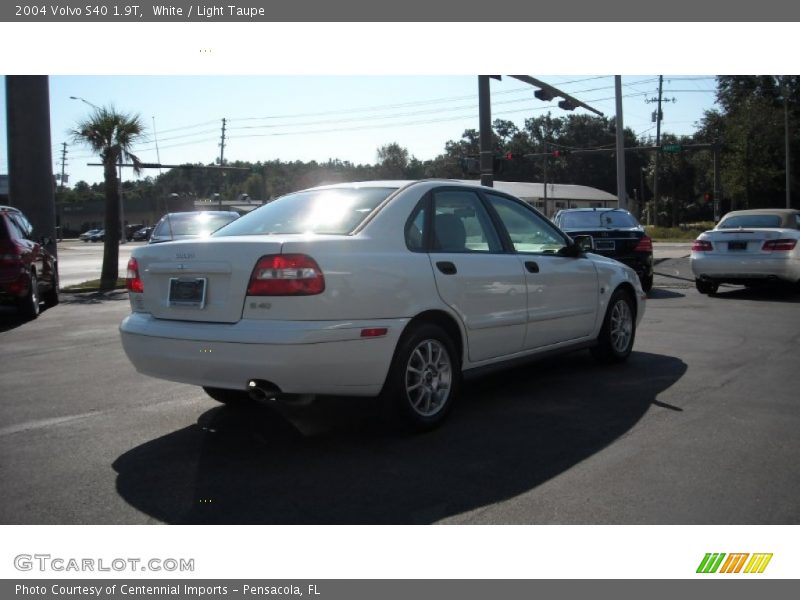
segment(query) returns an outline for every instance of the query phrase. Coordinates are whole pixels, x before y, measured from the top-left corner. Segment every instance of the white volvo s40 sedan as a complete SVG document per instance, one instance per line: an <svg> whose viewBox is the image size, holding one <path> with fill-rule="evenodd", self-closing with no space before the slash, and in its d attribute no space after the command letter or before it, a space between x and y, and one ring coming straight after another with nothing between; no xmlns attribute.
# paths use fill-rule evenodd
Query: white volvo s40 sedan
<svg viewBox="0 0 800 600"><path fill-rule="evenodd" d="M589 348L598 359L609 362L626 360L631 351L637 326L644 314L645 296L635 272L619 262L587 252L528 204L494 189L444 180L426 180L413 182L379 181L324 186L286 195L255 210L201 240L168 242L134 249L128 266L127 281L132 312L120 325L123 347L138 371L151 376L198 385L217 401L234 402L250 397L287 398L296 395L376 396L389 403L412 428L427 429L440 424L458 396L462 375L557 352Z"/></svg>

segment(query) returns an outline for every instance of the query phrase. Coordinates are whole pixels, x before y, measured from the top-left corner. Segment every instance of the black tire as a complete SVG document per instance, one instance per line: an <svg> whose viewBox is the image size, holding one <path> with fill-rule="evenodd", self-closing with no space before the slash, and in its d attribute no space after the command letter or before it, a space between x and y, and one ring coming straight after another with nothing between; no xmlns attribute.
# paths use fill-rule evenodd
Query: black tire
<svg viewBox="0 0 800 600"><path fill-rule="evenodd" d="M652 273L650 275L640 278L642 288L645 293L649 293L653 286L653 279L654 277Z"/></svg>
<svg viewBox="0 0 800 600"><path fill-rule="evenodd" d="M597 339L597 344L591 351L594 358L602 363L617 363L625 361L631 353L635 337L636 321L636 309L634 300L630 293L625 290L617 289L611 296L601 330Z"/></svg>
<svg viewBox="0 0 800 600"><path fill-rule="evenodd" d="M703 294L712 295L716 293L719 287L719 284L710 280L704 279L696 279L695 284L698 292Z"/></svg>
<svg viewBox="0 0 800 600"><path fill-rule="evenodd" d="M40 303L40 298L38 286L38 281L35 273L31 271L29 290L25 297L20 299L18 307L20 315L27 320L32 320L38 317L40 310L39 301Z"/></svg>
<svg viewBox="0 0 800 600"><path fill-rule="evenodd" d="M229 405L239 405L244 404L250 401L249 394L243 390L236 390L208 387L203 387L203 390L213 399L221 403Z"/></svg>
<svg viewBox="0 0 800 600"><path fill-rule="evenodd" d="M381 397L393 415L399 418L402 424L413 431L428 431L440 425L445 419L459 395L461 383L461 363L455 345L448 334L440 326L430 323L419 323L405 332L398 343Z"/></svg>
<svg viewBox="0 0 800 600"><path fill-rule="evenodd" d="M55 306L59 303L59 284L58 267L56 263L54 267L52 286L50 290L41 295L45 306L48 308Z"/></svg>

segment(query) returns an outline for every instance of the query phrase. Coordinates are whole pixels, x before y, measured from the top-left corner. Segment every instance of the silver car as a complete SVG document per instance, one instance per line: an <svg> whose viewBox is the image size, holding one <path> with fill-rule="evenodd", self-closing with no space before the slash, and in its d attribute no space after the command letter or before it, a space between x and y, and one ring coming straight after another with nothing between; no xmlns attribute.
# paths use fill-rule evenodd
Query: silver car
<svg viewBox="0 0 800 600"><path fill-rule="evenodd" d="M725 215L714 229L703 233L693 243L691 255L691 266L698 291L705 294L715 294L722 282L749 286L760 282L779 281L797 284L800 280L800 210L788 209L754 209L731 212Z"/></svg>

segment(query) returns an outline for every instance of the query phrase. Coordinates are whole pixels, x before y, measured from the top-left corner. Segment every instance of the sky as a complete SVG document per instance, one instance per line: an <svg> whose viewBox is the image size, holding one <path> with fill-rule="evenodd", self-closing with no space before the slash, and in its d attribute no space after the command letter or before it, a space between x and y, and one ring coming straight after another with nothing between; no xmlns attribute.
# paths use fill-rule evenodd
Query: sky
<svg viewBox="0 0 800 600"><path fill-rule="evenodd" d="M331 158L358 164L375 164L377 148L395 141L421 161L443 154L446 141L459 139L466 128L478 129L477 75L53 75L49 76L53 173L61 173L62 142L68 143L65 169L70 187L81 180L91 183L102 181L102 168L86 166L97 159L86 146L75 142L69 132L93 110L91 104L108 106L139 115L146 129L144 138L133 149L142 161L163 164L210 163L219 157L223 117L226 121L225 159L229 161L326 161ZM662 131L691 136L704 112L714 107L714 75L665 75ZM492 117L514 121L521 128L526 119L551 112L555 116L569 115L553 102L535 100L532 87L507 76L491 82ZM625 126L640 135L656 135L651 116L656 104L645 102L657 97L658 75L623 75L623 118ZM532 75L595 107L609 117L615 114L614 76L599 75ZM5 110L0 119L0 173L8 173ZM158 169L147 169L141 176L157 176ZM0 80L0 98L5 96L5 79ZM122 177L134 178L129 168Z"/></svg>

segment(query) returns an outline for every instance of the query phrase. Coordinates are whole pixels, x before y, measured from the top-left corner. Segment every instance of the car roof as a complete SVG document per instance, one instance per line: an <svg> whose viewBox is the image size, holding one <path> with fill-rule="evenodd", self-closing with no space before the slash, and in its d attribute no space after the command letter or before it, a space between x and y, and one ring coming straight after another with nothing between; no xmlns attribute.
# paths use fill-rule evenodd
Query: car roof
<svg viewBox="0 0 800 600"><path fill-rule="evenodd" d="M15 207L4 205L0 205L0 211L7 212L12 212L21 213L23 212L19 209Z"/></svg>
<svg viewBox="0 0 800 600"><path fill-rule="evenodd" d="M630 212L625 209L620 208L600 207L591 207L589 208L577 208L561 209L557 212L567 213L565 212L605 212L609 211L622 212Z"/></svg>
<svg viewBox="0 0 800 600"><path fill-rule="evenodd" d="M229 216L234 215L239 216L239 213L235 211L212 211L185 211L168 213L161 218L165 218L168 216L171 218L180 217L184 217L188 218L203 215Z"/></svg>
<svg viewBox="0 0 800 600"><path fill-rule="evenodd" d="M459 180L443 178L429 178L427 179L401 180L372 180L352 182L343 182L321 185L297 191L305 191L329 189L385 188L400 189L411 185L422 184L442 184L460 187L494 189Z"/></svg>
<svg viewBox="0 0 800 600"><path fill-rule="evenodd" d="M766 208L762 209L751 209L732 211L725 214L722 218L726 218L730 216L751 215L777 215L782 216L800 214L800 210L796 209L778 208Z"/></svg>

